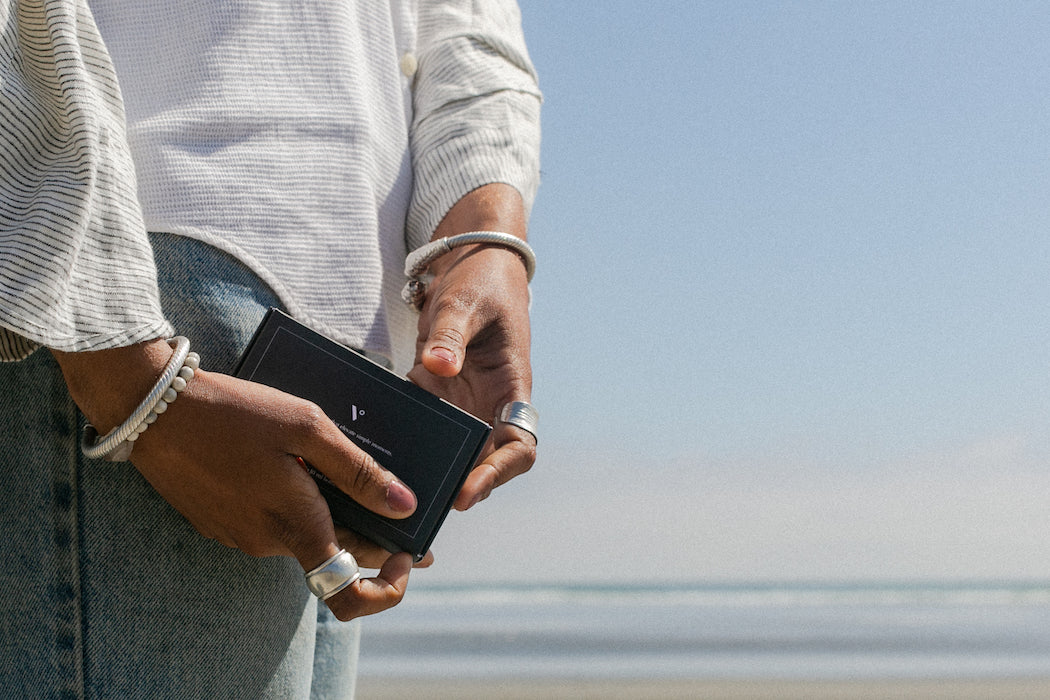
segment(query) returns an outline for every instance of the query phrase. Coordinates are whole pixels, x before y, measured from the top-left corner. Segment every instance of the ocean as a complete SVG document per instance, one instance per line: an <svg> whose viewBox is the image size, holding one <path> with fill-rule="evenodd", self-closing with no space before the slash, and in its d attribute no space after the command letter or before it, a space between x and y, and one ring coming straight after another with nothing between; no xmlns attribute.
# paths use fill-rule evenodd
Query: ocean
<svg viewBox="0 0 1050 700"><path fill-rule="evenodd" d="M681 679L945 679L1050 677L1050 583L967 583L719 584L631 586L412 586L401 606L365 620L359 669L362 678Z"/></svg>

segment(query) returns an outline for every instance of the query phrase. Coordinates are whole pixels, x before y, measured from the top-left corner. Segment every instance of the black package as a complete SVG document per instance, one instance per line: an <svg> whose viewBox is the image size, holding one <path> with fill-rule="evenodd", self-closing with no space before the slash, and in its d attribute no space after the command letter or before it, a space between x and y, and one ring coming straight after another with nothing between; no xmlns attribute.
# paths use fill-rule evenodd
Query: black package
<svg viewBox="0 0 1050 700"><path fill-rule="evenodd" d="M240 361L234 376L270 386L316 403L346 436L412 489L417 498L417 510L406 519L385 518L364 508L338 489L318 470L306 465L328 503L334 522L365 536L392 552L407 551L419 559L428 550L466 477L477 460L492 427L350 349L310 329L276 309L270 309Z"/></svg>

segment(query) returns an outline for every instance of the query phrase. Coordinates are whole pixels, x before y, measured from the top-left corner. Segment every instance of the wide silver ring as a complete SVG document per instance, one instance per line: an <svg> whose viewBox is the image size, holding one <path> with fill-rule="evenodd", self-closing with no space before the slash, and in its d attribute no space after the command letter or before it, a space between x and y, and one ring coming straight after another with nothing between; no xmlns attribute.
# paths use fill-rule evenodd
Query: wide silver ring
<svg viewBox="0 0 1050 700"><path fill-rule="evenodd" d="M361 576L357 562L353 555L345 550L339 552L312 570L305 573L307 587L316 596L323 601L335 595L357 581Z"/></svg>
<svg viewBox="0 0 1050 700"><path fill-rule="evenodd" d="M522 401L513 401L502 406L496 417L497 422L513 425L528 432L538 441L537 435L539 414L537 410L532 404Z"/></svg>

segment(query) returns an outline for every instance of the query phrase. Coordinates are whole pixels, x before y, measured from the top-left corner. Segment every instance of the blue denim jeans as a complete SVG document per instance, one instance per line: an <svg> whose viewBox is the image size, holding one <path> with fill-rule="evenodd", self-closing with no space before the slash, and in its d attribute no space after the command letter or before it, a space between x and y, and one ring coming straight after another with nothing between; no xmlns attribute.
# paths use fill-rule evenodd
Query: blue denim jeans
<svg viewBox="0 0 1050 700"><path fill-rule="evenodd" d="M298 562L288 557L254 558L204 538L151 488L130 463L108 463L84 459L76 443L84 421L69 397L57 366L48 351L39 351L20 363L0 363L0 538L0 697L39 698L342 698L353 696L360 626L339 622L307 592ZM155 234L153 240L165 312L180 334L190 338L206 369L229 373L268 307L280 305L270 290L235 259L206 245L175 236Z"/></svg>

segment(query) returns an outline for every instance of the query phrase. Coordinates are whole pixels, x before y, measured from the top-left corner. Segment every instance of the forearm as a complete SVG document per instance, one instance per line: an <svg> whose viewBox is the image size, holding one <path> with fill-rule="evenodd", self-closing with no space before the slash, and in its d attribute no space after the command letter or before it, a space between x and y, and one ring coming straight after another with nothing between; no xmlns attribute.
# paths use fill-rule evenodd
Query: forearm
<svg viewBox="0 0 1050 700"><path fill-rule="evenodd" d="M440 223L450 220L450 210L469 193L492 183L504 183L517 191L523 216L526 221L539 183L540 111L541 96L535 72L528 57L517 8L511 0L487 0L483 2L422 3L420 10L419 67L413 81L413 120L410 137L416 186L407 219L406 240L410 251L429 241Z"/></svg>
<svg viewBox="0 0 1050 700"><path fill-rule="evenodd" d="M527 236L526 214L523 200L517 189L502 182L484 185L462 197L450 210L435 229L432 240L472 231L494 231L512 234L524 240Z"/></svg>

